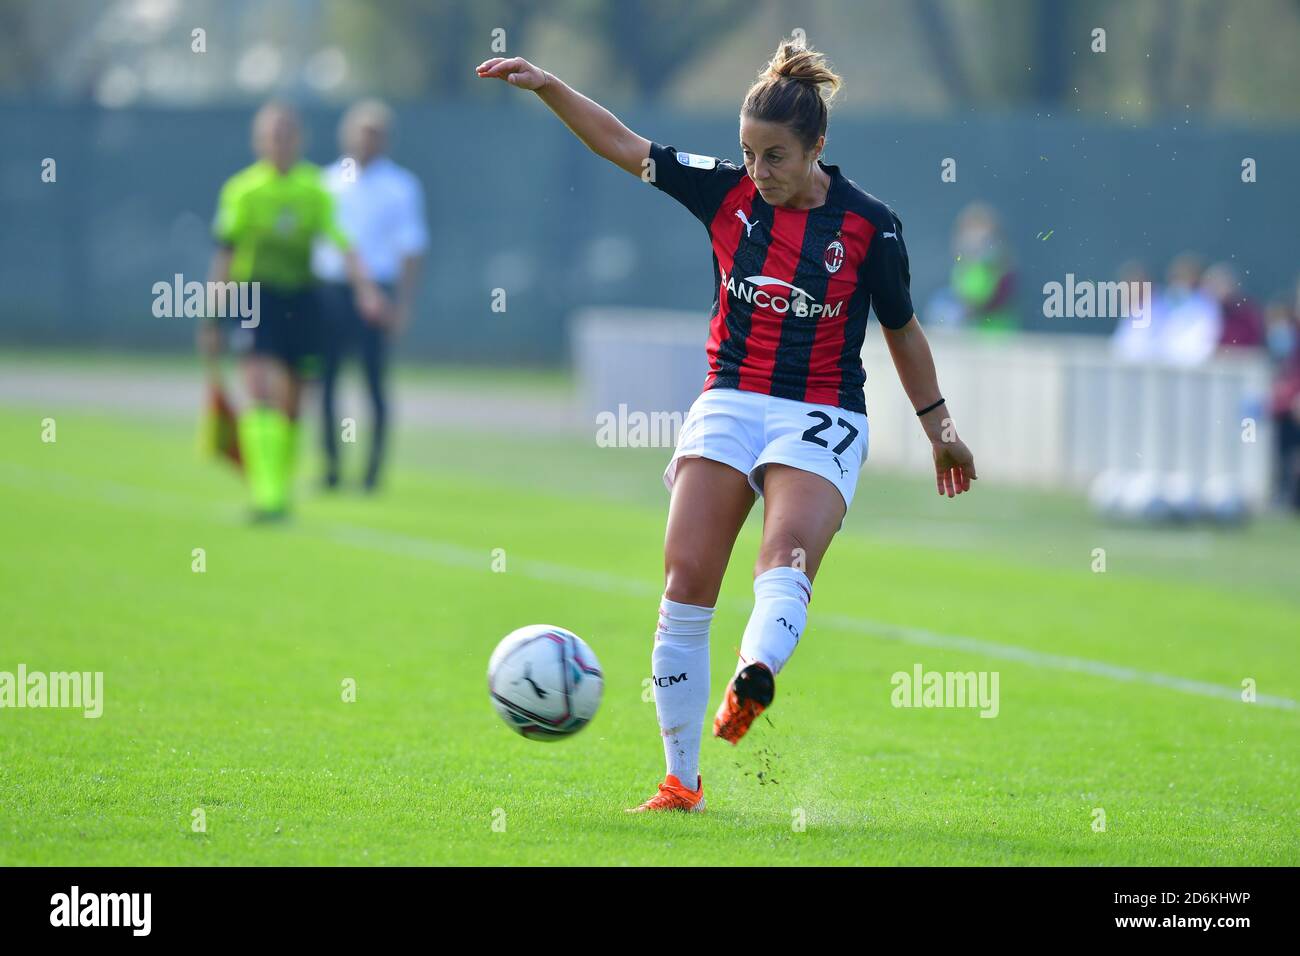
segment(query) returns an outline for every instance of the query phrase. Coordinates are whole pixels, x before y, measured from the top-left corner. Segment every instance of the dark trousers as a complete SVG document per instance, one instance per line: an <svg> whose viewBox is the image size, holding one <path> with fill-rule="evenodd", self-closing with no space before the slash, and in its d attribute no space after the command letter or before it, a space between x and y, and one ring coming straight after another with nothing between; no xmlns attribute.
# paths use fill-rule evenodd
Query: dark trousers
<svg viewBox="0 0 1300 956"><path fill-rule="evenodd" d="M1283 413L1274 416L1276 442L1275 457L1277 498L1281 504L1295 510L1300 511L1300 424L1291 413Z"/></svg>
<svg viewBox="0 0 1300 956"><path fill-rule="evenodd" d="M348 284L324 283L320 289L324 330L323 342L322 389L325 452L327 461L327 480L334 484L338 478L341 423L336 414L336 385L340 368L348 355L355 352L361 359L372 410L373 425L365 483L369 489L377 485L384 455L388 418L385 384L387 357L387 331L362 319L355 306L352 288Z"/></svg>

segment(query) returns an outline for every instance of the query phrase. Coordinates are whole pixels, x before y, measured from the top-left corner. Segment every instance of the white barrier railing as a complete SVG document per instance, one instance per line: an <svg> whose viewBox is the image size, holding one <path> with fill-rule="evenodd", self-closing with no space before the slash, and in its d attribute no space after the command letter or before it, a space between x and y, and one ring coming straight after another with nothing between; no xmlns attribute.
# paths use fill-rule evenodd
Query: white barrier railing
<svg viewBox="0 0 1300 956"><path fill-rule="evenodd" d="M1104 474L1130 479L1144 475L1159 486L1227 487L1256 507L1266 499L1269 488L1270 424L1264 412L1270 373L1266 358L1255 354L1221 356L1198 368L1126 364L1113 359L1107 339L1090 336L1031 334L993 338L971 333L930 331L941 385L965 440L976 451L981 477L1011 483L1088 489ZM659 310L602 308L585 310L574 316L572 341L582 406L588 421L621 405L647 413L685 411L700 391L706 370L707 318ZM867 411L871 427L869 466L919 472L932 468L930 453L874 321L864 348Z"/></svg>

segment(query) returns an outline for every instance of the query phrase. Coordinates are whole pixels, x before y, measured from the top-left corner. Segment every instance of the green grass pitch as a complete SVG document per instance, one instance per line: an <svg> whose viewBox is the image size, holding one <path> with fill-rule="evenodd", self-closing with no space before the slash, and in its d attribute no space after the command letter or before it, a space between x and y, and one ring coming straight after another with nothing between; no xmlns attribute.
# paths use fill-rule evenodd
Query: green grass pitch
<svg viewBox="0 0 1300 956"><path fill-rule="evenodd" d="M1094 524L1076 498L987 486L954 501L939 500L925 481L863 472L854 511L818 578L808 631L779 682L775 706L736 750L706 736L702 768L710 812L669 818L624 815L662 779L662 748L645 686L659 589L666 499L659 477L667 452L600 449L578 436L403 430L389 490L378 498L317 493L303 468L298 517L286 527L249 527L234 474L196 458L191 420L13 403L0 409L0 669L103 671L106 704L99 720L60 709L0 710L0 865L461 864L831 864L1294 865L1300 862L1300 596L1295 589L1300 528L1268 521L1239 534L1118 530ZM513 627L542 621L572 628L595 648L606 675L605 703L591 726L570 740L542 745L511 734L488 703L484 670L491 648ZM984 720L974 710L893 708L890 676L920 663L926 670L999 672L1000 714ZM713 630L711 709L715 707L745 623L758 510L740 539ZM1234 699L1247 677L1271 703ZM57 419L57 442L39 440L44 416ZM1095 547L1107 549L1106 573L1091 570ZM192 549L205 549L206 573L192 572ZM343 702L344 680L356 681L356 702ZM505 572L492 571L494 549L504 549ZM192 830L195 809L204 811L206 833Z"/></svg>

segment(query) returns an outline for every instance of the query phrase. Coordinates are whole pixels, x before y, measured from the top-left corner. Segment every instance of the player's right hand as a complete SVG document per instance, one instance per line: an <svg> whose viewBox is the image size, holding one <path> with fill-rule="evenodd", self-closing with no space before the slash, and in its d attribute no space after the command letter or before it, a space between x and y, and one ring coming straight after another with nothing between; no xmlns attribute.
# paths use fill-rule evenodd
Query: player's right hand
<svg viewBox="0 0 1300 956"><path fill-rule="evenodd" d="M496 57L482 63L475 69L479 78L497 78L505 81L516 87L534 91L539 89L548 81L546 72L521 57L505 58Z"/></svg>

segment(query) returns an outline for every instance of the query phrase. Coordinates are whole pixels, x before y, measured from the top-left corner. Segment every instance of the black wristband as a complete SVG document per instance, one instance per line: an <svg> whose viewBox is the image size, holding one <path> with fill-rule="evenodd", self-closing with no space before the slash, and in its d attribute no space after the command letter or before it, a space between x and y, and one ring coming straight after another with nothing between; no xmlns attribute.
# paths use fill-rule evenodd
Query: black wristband
<svg viewBox="0 0 1300 956"><path fill-rule="evenodd" d="M940 399L928 406L916 412L918 417L922 416L945 403L945 399L941 397Z"/></svg>

